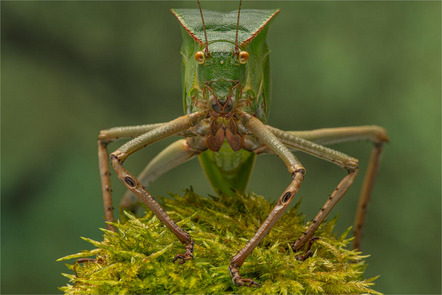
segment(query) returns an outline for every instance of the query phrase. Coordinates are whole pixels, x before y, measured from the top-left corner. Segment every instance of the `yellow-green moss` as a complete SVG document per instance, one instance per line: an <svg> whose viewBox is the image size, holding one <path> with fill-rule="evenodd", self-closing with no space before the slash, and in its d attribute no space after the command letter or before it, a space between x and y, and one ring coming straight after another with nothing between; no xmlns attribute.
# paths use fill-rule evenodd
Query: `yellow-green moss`
<svg viewBox="0 0 442 295"><path fill-rule="evenodd" d="M237 287L232 283L228 269L229 261L246 243L269 213L272 205L262 197L254 194L238 195L235 199L227 196L204 198L197 195L191 190L187 190L183 196L175 195L168 199L162 199L171 217L181 226L190 233L195 242L194 254L196 258L181 265L172 263L175 254L184 252L184 247L177 239L149 210L143 218L136 218L127 213L128 220L125 224L115 223L119 233L104 230L104 240L100 242L84 238L96 247L96 249L64 257L58 260L74 259L73 263L66 266L72 271L75 265L76 274L64 274L69 280L69 284L59 289L69 294L117 294L213 293L318 294L378 293L370 288L374 279L364 279L363 272L365 267L361 253L351 250L347 250L349 230L340 235L333 234L333 229L336 220L323 224L315 235L321 238L312 245L314 256L303 262L297 261L289 246L306 228L303 215L297 212L298 205L287 211L264 240L252 253L239 271L243 277L252 278L261 284L261 288ZM76 259L89 257L95 260L82 263L75 263Z"/></svg>

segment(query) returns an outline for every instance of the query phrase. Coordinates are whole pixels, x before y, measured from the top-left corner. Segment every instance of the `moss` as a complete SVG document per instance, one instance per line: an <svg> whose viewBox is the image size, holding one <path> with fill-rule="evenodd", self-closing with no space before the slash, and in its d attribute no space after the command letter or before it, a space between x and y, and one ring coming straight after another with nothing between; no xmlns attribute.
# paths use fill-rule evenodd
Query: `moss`
<svg viewBox="0 0 442 295"><path fill-rule="evenodd" d="M76 274L62 274L69 279L69 284L59 289L68 294L87 294L205 293L246 293L293 294L332 293L336 294L353 293L378 293L370 288L374 279L364 279L363 274L365 267L361 253L346 248L351 238L347 238L348 230L339 236L333 233L335 219L321 225L316 235L321 238L312 245L314 256L303 262L297 261L289 246L306 228L303 215L298 212L298 204L287 211L260 245L253 251L239 271L244 278L252 278L261 284L261 288L237 287L232 283L228 269L230 259L242 248L271 210L272 205L262 197L254 194L238 195L235 199L227 196L204 198L200 197L191 190L187 190L183 196L174 195L170 198L162 200L169 214L181 226L191 234L195 242L194 254L196 258L181 265L172 263L172 259L176 253L183 253L184 247L168 229L149 211L140 219L126 213L128 220L125 224L115 223L119 233L104 230L104 239L100 242L85 238L82 238L94 245L95 249L64 257L58 260L80 259L88 257L93 259L66 265L70 270L74 270Z"/></svg>

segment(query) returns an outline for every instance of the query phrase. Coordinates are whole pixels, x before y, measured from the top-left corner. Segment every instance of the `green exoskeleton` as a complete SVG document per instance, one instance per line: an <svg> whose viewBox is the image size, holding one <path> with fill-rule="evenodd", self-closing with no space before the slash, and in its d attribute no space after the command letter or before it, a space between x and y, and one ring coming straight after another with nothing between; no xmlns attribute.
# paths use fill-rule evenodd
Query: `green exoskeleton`
<svg viewBox="0 0 442 295"><path fill-rule="evenodd" d="M359 249L362 226L377 172L383 143L388 141L386 130L377 126L365 126L321 129L309 131L282 131L266 124L270 96L269 51L266 41L268 26L280 10L240 10L226 13L188 9L171 10L182 26L183 44L181 49L183 74L183 91L185 115L165 123L113 128L101 131L98 138L99 161L106 221L114 221L107 145L113 141L124 138L133 138L109 155L119 179L129 188L119 207L130 211L139 199L170 229L185 246L185 254L177 254L173 260L182 263L193 258L193 241L190 235L174 222L145 188L159 176L190 159L198 157L213 187L220 193L231 194L233 190L243 192L246 188L256 155L266 153L276 154L287 167L291 180L267 218L246 245L231 259L229 269L233 282L238 285L259 285L251 279L241 278L239 269L248 256L269 232L296 195L304 178L305 169L292 152L300 151L328 161L342 168L347 172L301 237L295 237L292 246L294 252L299 252L306 244L308 249L314 239L314 233L335 205L343 196L352 183L358 171L358 160L326 146L337 143L362 140L371 141L374 145L361 193L354 226L355 234L354 247ZM165 149L152 160L137 178L123 167L124 161L133 153L153 143L171 136L183 137ZM308 258L308 254L298 256L302 259ZM115 230L109 223L108 229Z"/></svg>

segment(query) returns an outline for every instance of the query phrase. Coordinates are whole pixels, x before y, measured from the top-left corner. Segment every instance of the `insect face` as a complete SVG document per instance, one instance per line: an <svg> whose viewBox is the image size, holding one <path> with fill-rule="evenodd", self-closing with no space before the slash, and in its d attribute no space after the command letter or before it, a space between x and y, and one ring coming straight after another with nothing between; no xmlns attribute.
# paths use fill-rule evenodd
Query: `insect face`
<svg viewBox="0 0 442 295"><path fill-rule="evenodd" d="M211 109L216 116L226 116L237 103L237 97L241 97L241 90L245 82L246 72L245 59L241 59L241 55L235 52L235 45L229 42L221 42L210 43L210 49L209 56L204 55L204 51L199 51L194 55L199 65L197 67L197 74L200 85L204 85L203 94ZM203 58L204 62L199 62Z"/></svg>

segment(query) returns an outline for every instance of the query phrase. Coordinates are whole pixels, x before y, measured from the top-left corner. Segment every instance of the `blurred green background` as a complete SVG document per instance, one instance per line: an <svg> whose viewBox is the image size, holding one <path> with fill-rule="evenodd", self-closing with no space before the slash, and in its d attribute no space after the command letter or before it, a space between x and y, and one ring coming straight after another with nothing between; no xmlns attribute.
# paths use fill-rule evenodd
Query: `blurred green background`
<svg viewBox="0 0 442 295"><path fill-rule="evenodd" d="M7 2L1 1L2 83L1 125L2 155L1 186L1 293L54 293L68 281L59 273L67 271L63 263L55 262L57 258L91 247L80 236L101 240L104 225L97 159L96 138L99 130L116 126L164 122L182 115L180 56L181 28L169 8L197 7L194 1L167 2L62 1L56 2ZM441 58L440 2L395 1L385 2L338 2L246 1L242 8L281 8L281 12L272 24L268 39L271 50L273 93L269 124L281 129L296 130L355 125L376 124L387 128L391 141L384 149L382 165L370 208L363 243L364 253L369 254L367 276L381 275L374 288L385 293L441 293L441 120ZM299 195L303 200L301 208L310 219L346 172L328 163L303 154L298 154L308 173ZM195 159L161 177L149 190L155 195L167 196L168 191L178 193L191 185L201 194L213 193ZM274 156L258 157L249 189L275 200L289 181L285 166ZM361 172L356 183L333 211L332 216L339 215L338 230L342 231L352 224L358 195L371 146L367 143L350 143L334 147L360 159ZM130 171L139 172L151 158L169 143L171 138L139 152L126 162ZM237 2L221 2L203 1L203 8L228 11L237 9ZM124 192L123 185L114 179L115 203Z"/></svg>

